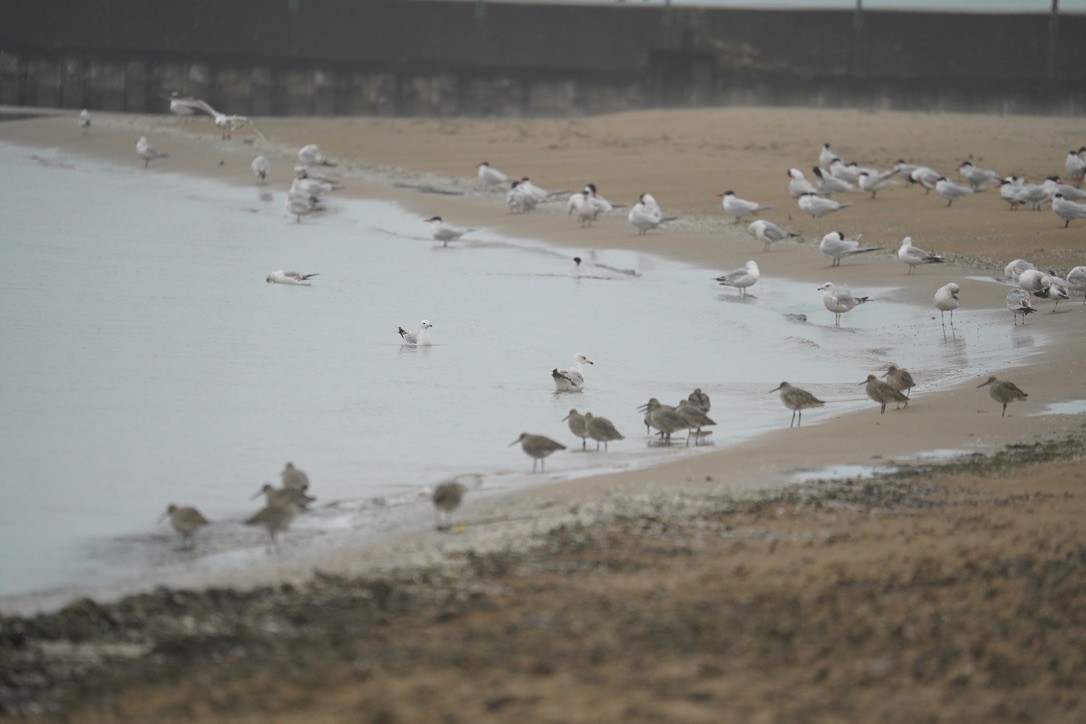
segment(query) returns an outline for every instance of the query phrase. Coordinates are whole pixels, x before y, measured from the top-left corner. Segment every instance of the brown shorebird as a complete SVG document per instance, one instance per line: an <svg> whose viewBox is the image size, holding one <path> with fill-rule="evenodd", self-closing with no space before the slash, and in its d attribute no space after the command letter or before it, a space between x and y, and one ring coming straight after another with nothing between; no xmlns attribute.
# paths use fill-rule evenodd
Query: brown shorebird
<svg viewBox="0 0 1086 724"><path fill-rule="evenodd" d="M910 373L905 369L891 364L886 372L883 376L890 385L900 392L904 393L907 397L911 397L911 389L915 383Z"/></svg>
<svg viewBox="0 0 1086 724"><path fill-rule="evenodd" d="M701 388L697 388L688 396L687 400L704 413L709 413L711 406L711 401L709 395L701 390Z"/></svg>
<svg viewBox="0 0 1086 724"><path fill-rule="evenodd" d="M887 403L893 402L898 403L899 408L902 403L907 407L909 399L903 394L889 384L880 380L874 374L869 374L866 380L860 384L865 385L868 396L880 406L880 414L884 414Z"/></svg>
<svg viewBox="0 0 1086 724"><path fill-rule="evenodd" d="M466 486L454 481L450 481L439 484L435 489L432 498L437 518L437 530L442 531L450 529L451 525L450 518L453 511L458 508L462 501L464 495L467 490Z"/></svg>
<svg viewBox="0 0 1086 724"><path fill-rule="evenodd" d="M294 517L296 508L292 505L283 506L277 505L269 505L244 521L244 525L263 526L269 534L270 545L266 546L266 551L270 551L271 547L279 552L279 546L276 534L288 529Z"/></svg>
<svg viewBox="0 0 1086 724"><path fill-rule="evenodd" d="M696 446L702 434L701 428L707 426L716 425L715 421L688 400L681 400L675 410L688 424L688 429L687 444L689 444L691 434L693 434Z"/></svg>
<svg viewBox="0 0 1086 724"><path fill-rule="evenodd" d="M308 490L309 484L309 480L306 474L302 471L294 467L293 462L287 462L281 474L281 478L283 487L300 490L304 492Z"/></svg>
<svg viewBox="0 0 1086 724"><path fill-rule="evenodd" d="M670 444L670 438L672 433L679 430L689 429L691 425L672 407L661 403L655 398L650 398L650 400L638 409L646 413L645 420L646 424L658 430L663 437L665 444Z"/></svg>
<svg viewBox="0 0 1086 724"><path fill-rule="evenodd" d="M210 523L196 508L187 506L178 506L170 504L159 520L169 517L172 526L182 537L183 547L192 547L194 543L194 535L201 527Z"/></svg>
<svg viewBox="0 0 1086 724"><path fill-rule="evenodd" d="M558 450L567 449L564 445L545 436L523 432L516 440L508 445L511 446L520 443L524 452L534 459L532 472L535 472L537 461L539 464L541 472L545 472L545 458Z"/></svg>
<svg viewBox="0 0 1086 724"><path fill-rule="evenodd" d="M261 495L265 496L267 505L271 506L276 505L283 506L292 505L301 510L308 510L308 505L317 499L296 488L274 488L270 483L266 483L249 499L255 499Z"/></svg>
<svg viewBox="0 0 1086 724"><path fill-rule="evenodd" d="M598 453L599 443L603 441L606 453L607 445L609 441L624 439L624 436L620 434L611 422L606 418L593 416L590 412L584 415L587 434L596 441L596 450Z"/></svg>
<svg viewBox="0 0 1086 724"><path fill-rule="evenodd" d="M779 386L769 392L780 391L780 399L785 406L793 411L790 428L796 423L797 413L799 418L797 427L802 425L802 409L821 406L826 404L807 391L791 385L784 380Z"/></svg>
<svg viewBox="0 0 1086 724"><path fill-rule="evenodd" d="M571 409L569 413L563 420L568 422L569 429L574 435L582 439L582 449L586 450L586 439L588 435L585 423L585 416L580 414L576 409Z"/></svg>
<svg viewBox="0 0 1086 724"><path fill-rule="evenodd" d="M1002 417L1006 414L1007 405L1011 402L1019 400L1026 400L1028 395L1017 387L1015 384L1008 381L1000 381L994 376L990 376L987 381L977 387L990 386L989 393L992 399L1002 404Z"/></svg>

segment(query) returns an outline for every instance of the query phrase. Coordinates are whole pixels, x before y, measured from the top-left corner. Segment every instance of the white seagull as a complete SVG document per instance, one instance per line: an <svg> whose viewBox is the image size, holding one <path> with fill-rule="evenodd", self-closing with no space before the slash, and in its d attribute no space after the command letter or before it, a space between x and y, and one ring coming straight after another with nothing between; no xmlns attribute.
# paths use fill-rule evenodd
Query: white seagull
<svg viewBox="0 0 1086 724"><path fill-rule="evenodd" d="M1069 271L1066 278L1070 290L1074 292L1081 292L1083 295L1083 304L1086 305L1086 266L1076 266Z"/></svg>
<svg viewBox="0 0 1086 724"><path fill-rule="evenodd" d="M1055 303L1052 312L1056 311L1060 300L1070 300L1070 286L1067 280L1059 277L1052 269L1048 274L1042 276L1041 281L1042 290L1035 295L1042 298L1054 299Z"/></svg>
<svg viewBox="0 0 1086 724"><path fill-rule="evenodd" d="M450 241L458 241L462 236L476 230L473 228L465 228L457 227L446 224L440 216L433 216L423 220L431 225L433 239L442 242L443 246L447 246Z"/></svg>
<svg viewBox="0 0 1086 724"><path fill-rule="evenodd" d="M745 263L744 266L729 272L714 279L722 285L734 287L740 290L740 297L745 296L747 288L751 287L759 280L760 272L758 267L755 261L752 260Z"/></svg>
<svg viewBox="0 0 1086 724"><path fill-rule="evenodd" d="M907 236L902 240L901 245L897 253L898 258L908 266L907 274L913 274L918 265L930 263L940 263L944 261L941 257L913 245L911 237Z"/></svg>
<svg viewBox="0 0 1086 724"><path fill-rule="evenodd" d="M301 147L298 153L298 158L303 164L310 165L336 166L330 161L325 157L316 144L308 144Z"/></svg>
<svg viewBox="0 0 1086 724"><path fill-rule="evenodd" d="M298 272L278 270L268 274L266 278L266 283L274 283L290 285L311 286L308 280L320 273L315 273L303 274Z"/></svg>
<svg viewBox="0 0 1086 724"><path fill-rule="evenodd" d="M1019 313L1022 315L1024 326L1026 315L1036 311L1032 306L1029 293L1023 289L1014 289L1006 295L1006 303L1007 307L1012 313L1014 321L1016 327Z"/></svg>
<svg viewBox="0 0 1086 724"><path fill-rule="evenodd" d="M146 169L150 161L155 159L167 157L167 154L150 145L148 139L144 136L140 136L136 144L136 151L139 157L144 160Z"/></svg>
<svg viewBox="0 0 1086 724"><path fill-rule="evenodd" d="M943 319L945 325L945 312L950 311L950 322L953 326L953 311L960 306L958 295L960 288L956 283L949 283L939 288L934 295L934 305L941 313L941 319Z"/></svg>
<svg viewBox="0 0 1086 724"><path fill-rule="evenodd" d="M823 293L823 301L825 308L835 314L835 326L839 327L842 314L868 301L870 297L855 297L847 291L837 291L833 282L828 282L817 289Z"/></svg>
<svg viewBox="0 0 1086 724"><path fill-rule="evenodd" d="M169 110L173 115L186 116L193 115L199 110L197 98L182 96L176 91L170 94Z"/></svg>
<svg viewBox="0 0 1086 724"><path fill-rule="evenodd" d="M510 180L508 176L504 173L491 166L486 160L478 166L477 174L480 181L487 186L494 186L504 184Z"/></svg>
<svg viewBox="0 0 1086 724"><path fill-rule="evenodd" d="M403 341L403 344L411 346L429 346L432 344L429 330L433 327L432 323L427 320L422 320L419 325L419 331L416 333L407 331L402 327L398 327L398 332Z"/></svg>
<svg viewBox="0 0 1086 724"><path fill-rule="evenodd" d="M595 364L582 353L578 353L574 355L569 369L560 371L556 368L551 371L552 378L558 392L578 392L583 390L585 383L583 372L583 364Z"/></svg>
<svg viewBox="0 0 1086 724"><path fill-rule="evenodd" d="M825 256L832 259L831 267L840 266L841 261L844 257L878 250L878 247L861 246L859 242L863 234L860 234L846 238L840 231L834 231L825 235L820 242L819 251Z"/></svg>
<svg viewBox="0 0 1086 724"><path fill-rule="evenodd" d="M232 132L244 126L249 126L261 139L266 139L263 133L259 131L247 116L233 114L229 115L220 112L210 106L207 102L200 99L190 99L193 107L209 115L217 127L221 128L221 139L226 140L232 138Z"/></svg>
<svg viewBox="0 0 1086 724"><path fill-rule="evenodd" d="M961 185L950 181L945 176L938 179L935 186L937 193L948 201L948 208L952 205L953 201L973 194L977 192L975 188Z"/></svg>
<svg viewBox="0 0 1086 724"><path fill-rule="evenodd" d="M270 160L264 155L259 155L251 162L251 168L253 173L257 178L259 184L263 185L270 170Z"/></svg>
<svg viewBox="0 0 1086 724"><path fill-rule="evenodd" d="M1064 193L1057 193L1053 196L1051 209L1059 217L1065 221L1065 228L1067 228L1072 220L1081 219L1086 219L1086 204L1076 202L1066 199Z"/></svg>
<svg viewBox="0 0 1086 724"><path fill-rule="evenodd" d="M1017 281L1020 275L1026 270L1036 269L1035 264L1023 259L1016 259L1006 265L1004 270L1005 276L1010 279Z"/></svg>
<svg viewBox="0 0 1086 724"><path fill-rule="evenodd" d="M798 234L786 231L776 224L770 221L760 219L753 222L748 226L748 230L754 238L758 239L764 243L764 251L769 251L771 244L790 238L798 237Z"/></svg>
<svg viewBox="0 0 1086 724"><path fill-rule="evenodd" d="M82 109L78 118L78 124L83 131L83 135L86 135L91 125L91 113L86 109Z"/></svg>
<svg viewBox="0 0 1086 724"><path fill-rule="evenodd" d="M799 208L813 217L819 219L828 214L848 207L851 204L839 202L835 200L808 193L801 196L798 201Z"/></svg>
<svg viewBox="0 0 1086 724"><path fill-rule="evenodd" d="M739 223L742 217L773 208L769 206L762 205L757 202L746 200L736 196L731 190L716 195L722 199L722 205L725 212L735 218L734 223Z"/></svg>

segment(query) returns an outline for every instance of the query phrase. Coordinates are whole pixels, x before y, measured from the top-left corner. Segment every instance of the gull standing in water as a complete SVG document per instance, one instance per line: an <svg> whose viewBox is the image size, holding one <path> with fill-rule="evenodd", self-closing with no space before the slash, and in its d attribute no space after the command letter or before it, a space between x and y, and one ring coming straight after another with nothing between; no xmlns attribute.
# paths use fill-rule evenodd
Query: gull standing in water
<svg viewBox="0 0 1086 724"><path fill-rule="evenodd" d="M146 136L140 136L136 144L136 150L137 154L145 163L145 168L147 168L151 160L167 157L167 154L150 145Z"/></svg>
<svg viewBox="0 0 1086 724"><path fill-rule="evenodd" d="M960 288L956 283L949 283L939 288L936 292L934 298L934 306L941 311L941 319L945 325L945 312L950 311L950 322L953 326L953 311L960 306L958 295Z"/></svg>
<svg viewBox="0 0 1086 724"><path fill-rule="evenodd" d="M423 220L431 225L433 239L437 241L441 241L443 246L447 247L449 242L459 240L462 236L476 230L473 228L465 228L457 227L446 224L440 216L433 216Z"/></svg>
<svg viewBox="0 0 1086 724"><path fill-rule="evenodd" d="M429 330L433 327L432 323L425 319L420 322L418 332L408 332L402 327L398 327L398 332L402 339L404 344L410 346L429 346L432 344Z"/></svg>
<svg viewBox="0 0 1086 724"><path fill-rule="evenodd" d="M84 135L87 134L91 125L91 115L87 109L82 109L79 115L78 123Z"/></svg>
<svg viewBox="0 0 1086 724"><path fill-rule="evenodd" d="M194 546L194 534L202 527L210 523L196 508L188 506L178 506L170 504L159 520L169 517L172 527L181 535L183 547L190 548Z"/></svg>
<svg viewBox="0 0 1086 724"><path fill-rule="evenodd" d="M1017 318L1020 313L1023 319L1023 326L1025 323L1025 316L1036 311L1032 306L1029 292L1023 289L1015 289L1007 294L1006 299L1007 308L1012 312L1015 326L1017 326Z"/></svg>
<svg viewBox="0 0 1086 724"><path fill-rule="evenodd" d="M589 412L584 415L585 426L587 435L596 441L596 451L598 453L599 443L603 441L606 453L608 441L621 440L625 437L620 434L609 419L595 416Z"/></svg>
<svg viewBox="0 0 1086 724"><path fill-rule="evenodd" d="M762 205L757 202L744 199L736 196L734 192L730 190L716 195L722 199L722 204L724 211L735 218L734 223L739 223L743 216L754 214L760 211L771 209L771 206Z"/></svg>
<svg viewBox="0 0 1086 724"><path fill-rule="evenodd" d="M586 439L588 435L586 427L586 416L581 414L575 409L571 409L569 413L562 421L568 421L569 429L574 435L582 439L582 450L586 450Z"/></svg>
<svg viewBox="0 0 1086 724"><path fill-rule="evenodd" d="M748 226L748 230L752 236L764 243L764 251L768 252L772 244L776 242L791 238L798 237L798 234L786 231L776 224L767 220L760 219L753 222Z"/></svg>
<svg viewBox="0 0 1086 724"><path fill-rule="evenodd" d="M545 458L558 450L563 450L567 447L545 436L524 432L508 446L520 444L524 452L534 459L532 471L534 474L538 461L541 472L545 472Z"/></svg>
<svg viewBox="0 0 1086 724"><path fill-rule="evenodd" d="M907 274L913 274L918 265L932 263L942 263L944 260L936 254L931 253L913 245L911 237L907 236L902 241L901 245L897 253L898 258L908 266Z"/></svg>
<svg viewBox="0 0 1086 724"><path fill-rule="evenodd" d="M438 485L433 492L432 499L437 519L436 530L445 531L451 529L451 513L459 507L467 490L466 486L456 481L447 481Z"/></svg>
<svg viewBox="0 0 1086 724"><path fill-rule="evenodd" d="M573 356L572 363L568 369L560 371L556 368L551 373L557 392L579 392L584 389L585 381L583 374L583 364L595 365L583 353L578 353Z"/></svg>
<svg viewBox="0 0 1086 724"><path fill-rule="evenodd" d="M839 327L842 314L868 301L869 297L855 297L849 292L836 290L833 282L827 282L817 290L823 292L823 301L825 308L835 314L835 326Z"/></svg>
<svg viewBox="0 0 1086 724"><path fill-rule="evenodd" d="M1057 276L1054 271L1050 270L1048 274L1042 275L1040 280L1041 290L1036 292L1036 296L1048 299L1055 299L1055 303L1052 312L1055 313L1060 300L1070 300L1070 286L1068 281Z"/></svg>
<svg viewBox="0 0 1086 724"><path fill-rule="evenodd" d="M1005 416L1007 405L1011 402L1021 400L1025 401L1028 395L1017 387L1015 384L1008 381L1000 381L994 376L990 376L987 381L977 387L990 386L989 391L990 397L994 400L1002 404L1002 416Z"/></svg>
<svg viewBox="0 0 1086 724"><path fill-rule="evenodd" d="M886 372L883 376L892 387L900 392L905 393L906 397L911 397L910 389L916 385L911 375L906 369L898 367L897 365L891 364Z"/></svg>
<svg viewBox="0 0 1086 724"><path fill-rule="evenodd" d="M859 240L863 237L861 233L847 238L838 230L825 235L820 242L819 251L825 256L832 259L831 267L840 266L841 260L845 257L878 250L879 247L860 246Z"/></svg>
<svg viewBox="0 0 1086 724"><path fill-rule="evenodd" d="M824 402L805 390L791 385L785 381L769 392L780 391L780 398L783 404L792 411L792 419L790 423L790 429L793 425L802 426L802 411L807 408L824 406ZM799 418L797 423L797 412Z"/></svg>
<svg viewBox="0 0 1086 724"><path fill-rule="evenodd" d="M486 160L478 166L477 174L480 181L485 185L489 187L505 184L511 179L504 173L491 166Z"/></svg>
<svg viewBox="0 0 1086 724"><path fill-rule="evenodd" d="M266 283L274 283L290 285L311 286L308 280L313 277L320 274L316 273L303 274L298 272L278 270L268 274L266 278Z"/></svg>
<svg viewBox="0 0 1086 724"><path fill-rule="evenodd" d="M745 263L744 266L729 272L715 279L720 285L733 287L740 290L740 297L746 296L746 290L758 281L760 277L760 271L755 261L752 260Z"/></svg>
<svg viewBox="0 0 1086 724"><path fill-rule="evenodd" d="M898 403L899 409L901 404L908 406L909 399L891 385L878 379L875 375L869 374L866 380L860 384L866 386L866 390L869 398L880 405L880 414L884 414L886 405L891 402Z"/></svg>

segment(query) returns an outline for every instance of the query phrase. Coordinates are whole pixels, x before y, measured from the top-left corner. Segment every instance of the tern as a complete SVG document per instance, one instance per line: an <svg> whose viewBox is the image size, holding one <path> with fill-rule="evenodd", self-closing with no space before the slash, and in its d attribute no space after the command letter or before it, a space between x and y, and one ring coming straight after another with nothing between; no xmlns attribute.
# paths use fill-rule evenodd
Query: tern
<svg viewBox="0 0 1086 724"><path fill-rule="evenodd" d="M1069 151L1065 161L1065 169L1070 180L1077 185L1081 185L1086 173L1086 147L1081 147L1077 151L1073 150Z"/></svg>
<svg viewBox="0 0 1086 724"><path fill-rule="evenodd" d="M1059 217L1065 221L1064 228L1068 228L1071 221L1078 219L1086 219L1086 204L1082 203L1078 203L1067 199L1063 193L1057 193L1053 196L1051 208L1053 212Z"/></svg>
<svg viewBox="0 0 1086 724"><path fill-rule="evenodd" d="M760 211L771 209L771 206L762 205L757 202L747 200L737 197L731 190L716 195L722 199L722 204L724 211L735 218L734 223L739 223L742 217L756 213Z"/></svg>
<svg viewBox="0 0 1086 724"><path fill-rule="evenodd" d="M320 273L314 273L304 274L293 271L288 271L278 270L270 273L266 276L266 283L275 283L288 285L311 286L308 280Z"/></svg>
<svg viewBox="0 0 1086 724"><path fill-rule="evenodd" d="M847 208L851 204L839 202L835 200L808 193L801 196L798 201L799 208L809 214L814 218L819 219L828 214L834 212Z"/></svg>
<svg viewBox="0 0 1086 724"><path fill-rule="evenodd" d="M659 206L651 195L646 193L641 195L638 202L629 210L627 218L628 222L637 229L639 235L644 235L650 230L664 227L667 222L675 220L677 216L663 217Z"/></svg>
<svg viewBox="0 0 1086 724"><path fill-rule="evenodd" d="M870 297L855 297L847 291L837 291L833 282L828 282L817 289L823 293L823 303L827 310L835 313L835 326L840 327L841 315L868 301Z"/></svg>
<svg viewBox="0 0 1086 724"><path fill-rule="evenodd" d="M948 201L947 205L948 209L952 204L954 200L977 193L976 189L952 182L944 176L938 179L935 187L938 194Z"/></svg>
<svg viewBox="0 0 1086 724"><path fill-rule="evenodd" d="M829 167L834 159L838 159L837 154L832 149L830 143L824 143L819 151L818 162L820 166Z"/></svg>
<svg viewBox="0 0 1086 724"><path fill-rule="evenodd" d="M83 132L83 135L86 135L91 125L91 113L85 108L81 110L78 119L78 123Z"/></svg>
<svg viewBox="0 0 1086 724"><path fill-rule="evenodd" d="M583 364L595 365L583 353L577 353L573 357L570 367L564 370L553 369L551 375L557 392L579 392L584 389L585 383Z"/></svg>
<svg viewBox="0 0 1086 724"><path fill-rule="evenodd" d="M537 199L529 193L527 187L523 187L519 180L513 180L509 189L506 194L506 205L515 213L523 213L533 210L538 203Z"/></svg>
<svg viewBox="0 0 1086 724"><path fill-rule="evenodd" d="M729 272L714 279L723 286L735 287L740 290L740 297L746 296L746 289L754 285L759 280L760 274L759 268L755 261L752 260L745 263L744 266Z"/></svg>
<svg viewBox="0 0 1086 724"><path fill-rule="evenodd" d="M758 239L764 243L764 251L769 251L770 247L773 243L800 236L798 234L786 231L776 224L770 221L760 219L753 222L748 226L748 230L754 238Z"/></svg>
<svg viewBox="0 0 1086 724"><path fill-rule="evenodd" d="M788 170L788 174L790 179L788 186L790 194L797 199L801 194L808 193L817 193L818 189L808 181L801 170L793 167Z"/></svg>
<svg viewBox="0 0 1086 724"><path fill-rule="evenodd" d="M398 332L402 339L404 345L413 346L429 346L432 344L429 330L433 327L432 323L425 319L420 322L418 332L408 332L402 327L398 327Z"/></svg>
<svg viewBox="0 0 1086 724"><path fill-rule="evenodd" d="M452 226L445 223L441 217L435 215L423 220L431 225L431 232L433 240L440 241L446 248L450 241L458 241L462 236L476 230L473 228L464 228Z"/></svg>
<svg viewBox="0 0 1086 724"><path fill-rule="evenodd" d="M934 305L941 313L941 319L945 325L945 316L946 312L950 311L950 322L953 326L953 313L960 305L958 294L960 290L959 285L955 283L948 283L937 290L934 296Z"/></svg>
<svg viewBox="0 0 1086 724"><path fill-rule="evenodd" d="M907 236L902 241L901 245L897 253L899 259L908 266L907 274L913 274L918 265L932 263L942 263L944 260L936 254L931 253L913 245L911 237Z"/></svg>
<svg viewBox="0 0 1086 724"><path fill-rule="evenodd" d="M144 168L147 168L151 160L167 157L167 154L150 145L148 139L144 136L140 136L136 144L136 149L137 155L146 162Z"/></svg>
<svg viewBox="0 0 1086 724"><path fill-rule="evenodd" d="M980 168L975 166L969 161L963 161L959 167L959 173L971 186L976 191L981 185L998 185L1002 179L994 170Z"/></svg>
<svg viewBox="0 0 1086 724"><path fill-rule="evenodd" d="M1013 176L1009 176L1000 181L999 188L1001 198L1009 203L1012 211L1021 203L1018 199L1018 194L1024 185L1024 180L1019 177Z"/></svg>
<svg viewBox="0 0 1086 724"><path fill-rule="evenodd" d="M847 238L839 231L834 231L825 235L820 242L819 251L825 256L832 259L831 267L840 266L841 260L845 257L878 250L879 247L862 246L859 242L863 234L859 234Z"/></svg>
<svg viewBox="0 0 1086 724"><path fill-rule="evenodd" d="M481 182L488 187L493 186L501 185L510 181L509 177L504 173L491 166L486 160L478 166L478 177Z"/></svg>
<svg viewBox="0 0 1086 724"><path fill-rule="evenodd" d="M845 193L855 191L855 185L845 180L836 178L828 172L817 166L812 169L814 174L818 179L817 193L828 196L838 193Z"/></svg>
<svg viewBox="0 0 1086 724"><path fill-rule="evenodd" d="M878 191L894 183L894 177L900 172L895 168L885 172L871 172L867 170L860 171L858 175L858 185L861 190L870 191L870 199L875 199Z"/></svg>
<svg viewBox="0 0 1086 724"><path fill-rule="evenodd" d="M907 172L902 170L909 183L922 186L925 190L925 194L929 194L934 189L939 178L943 176L940 172L925 166L911 166L899 160L898 167L902 166L910 168Z"/></svg>

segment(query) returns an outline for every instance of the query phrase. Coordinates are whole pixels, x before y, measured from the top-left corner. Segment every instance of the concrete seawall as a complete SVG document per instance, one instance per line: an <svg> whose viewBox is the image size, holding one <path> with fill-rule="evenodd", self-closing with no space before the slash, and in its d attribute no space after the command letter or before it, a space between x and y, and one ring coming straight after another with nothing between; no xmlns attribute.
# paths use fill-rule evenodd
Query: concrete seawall
<svg viewBox="0 0 1086 724"><path fill-rule="evenodd" d="M852 12L513 4L427 0L286 0L272 4L264 0L94 0L78 3L55 0L8 0L0 6L0 103L159 113L171 91L195 95L226 111L255 115L570 114L652 106L779 104L1081 115L1086 106L1086 15L1064 15L1053 28L1047 15L868 12L859 28Z"/></svg>

